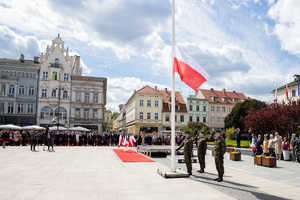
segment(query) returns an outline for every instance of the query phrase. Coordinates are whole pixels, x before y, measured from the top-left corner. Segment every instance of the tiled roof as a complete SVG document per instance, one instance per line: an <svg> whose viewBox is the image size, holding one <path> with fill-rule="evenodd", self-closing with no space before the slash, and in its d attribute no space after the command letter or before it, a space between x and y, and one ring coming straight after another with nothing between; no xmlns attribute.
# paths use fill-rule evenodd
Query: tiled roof
<svg viewBox="0 0 300 200"><path fill-rule="evenodd" d="M169 91L166 89L164 90L158 90L162 95L163 93L163 112L170 112L169 105L171 105L171 101L169 100L169 96L171 96L171 91ZM186 105L186 104L180 92L176 91L175 90L176 102L175 100L175 105L179 105L179 110L175 111L178 112L187 112Z"/></svg>
<svg viewBox="0 0 300 200"><path fill-rule="evenodd" d="M148 86L146 86L135 92L135 93L146 94L157 94L161 95L161 93L157 90L156 90L151 87L147 85Z"/></svg>
<svg viewBox="0 0 300 200"><path fill-rule="evenodd" d="M237 99L239 101L237 102L242 102L242 100L246 100L247 98L245 95L245 94L233 91L234 92L229 92L224 89L222 91L218 91L213 89L208 90L204 89L200 89L196 91L196 96L199 92L199 91L203 94L204 98L209 99L210 102L215 102L213 98L216 97L218 97L218 102L223 103L234 103L233 99ZM228 101L229 102L225 102L222 98L226 98Z"/></svg>

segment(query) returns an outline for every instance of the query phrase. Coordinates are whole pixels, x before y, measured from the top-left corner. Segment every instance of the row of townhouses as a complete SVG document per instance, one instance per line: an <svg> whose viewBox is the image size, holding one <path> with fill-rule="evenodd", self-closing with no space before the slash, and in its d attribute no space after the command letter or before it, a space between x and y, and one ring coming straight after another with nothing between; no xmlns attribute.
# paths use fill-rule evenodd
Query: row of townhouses
<svg viewBox="0 0 300 200"><path fill-rule="evenodd" d="M82 75L82 69L80 66L80 56L74 55L69 55L69 49L64 47L64 43L59 35L52 42L51 47L47 46L45 53L41 53L40 57L34 57L34 60L25 60L22 54L19 59L8 59L4 58L0 59L0 124L9 124L7 123L17 124L22 126L35 124L43 126L53 126L52 119L57 117L57 121L62 126L70 127L79 126L102 131L105 124L104 113L106 102L107 79L98 77L88 77Z"/></svg>
<svg viewBox="0 0 300 200"><path fill-rule="evenodd" d="M113 123L113 128L121 131L125 131L129 133L150 132L171 131L171 92L166 89L162 90L158 90L157 87L154 88L146 86L139 90L134 92L134 93L125 104L120 105L119 110L119 115ZM177 131L181 130L190 122L202 122L209 126L212 129L220 129L224 128L224 121L226 116L230 113L232 108L238 103L241 103L248 98L242 93L234 92L227 92L224 88L222 91L199 89L195 94L185 98L183 98L180 92L175 91L175 125Z"/></svg>

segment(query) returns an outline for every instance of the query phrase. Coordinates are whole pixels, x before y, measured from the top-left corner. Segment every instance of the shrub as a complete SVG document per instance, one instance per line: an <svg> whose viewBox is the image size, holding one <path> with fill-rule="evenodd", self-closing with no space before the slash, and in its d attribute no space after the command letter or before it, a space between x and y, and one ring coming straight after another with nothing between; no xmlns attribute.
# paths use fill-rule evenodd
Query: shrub
<svg viewBox="0 0 300 200"><path fill-rule="evenodd" d="M235 128L233 127L226 129L225 134L226 135L226 139L232 140L235 139Z"/></svg>

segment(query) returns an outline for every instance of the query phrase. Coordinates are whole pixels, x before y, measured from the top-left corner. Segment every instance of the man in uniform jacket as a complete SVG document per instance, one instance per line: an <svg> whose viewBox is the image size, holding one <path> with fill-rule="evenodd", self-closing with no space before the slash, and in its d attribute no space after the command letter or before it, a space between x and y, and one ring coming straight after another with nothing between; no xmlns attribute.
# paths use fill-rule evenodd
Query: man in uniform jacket
<svg viewBox="0 0 300 200"><path fill-rule="evenodd" d="M225 140L220 136L220 132L218 129L215 133L213 132L210 137L210 140L214 139L213 138L214 133L216 137L214 140L214 152L215 162L216 168L218 172L218 178L214 179L216 181L221 182L223 181L224 167L224 155L226 151L226 145Z"/></svg>
<svg viewBox="0 0 300 200"><path fill-rule="evenodd" d="M187 172L190 174L188 175L192 175L192 167L191 158L193 147L193 141L190 137L190 132L186 131L185 134L185 138L178 148L176 150L177 152L180 148L184 147L184 157L187 169Z"/></svg>
<svg viewBox="0 0 300 200"><path fill-rule="evenodd" d="M196 172L203 173L204 173L205 163L205 158L207 146L206 138L205 140L204 136L204 132L200 132L199 137L200 138L196 137L195 137L197 148L198 159L199 161L200 166L200 170L199 170Z"/></svg>

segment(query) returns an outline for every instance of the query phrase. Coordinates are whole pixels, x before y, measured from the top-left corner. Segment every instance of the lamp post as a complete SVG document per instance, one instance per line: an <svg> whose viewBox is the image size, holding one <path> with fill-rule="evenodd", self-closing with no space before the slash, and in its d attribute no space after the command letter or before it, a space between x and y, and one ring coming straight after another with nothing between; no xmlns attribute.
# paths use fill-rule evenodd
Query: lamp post
<svg viewBox="0 0 300 200"><path fill-rule="evenodd" d="M55 89L58 90L58 118L57 116L58 120L56 126L57 124L57 131L59 131L60 122L59 124L60 116L60 100L61 92L62 88L61 90L61 86L60 84L58 88Z"/></svg>

